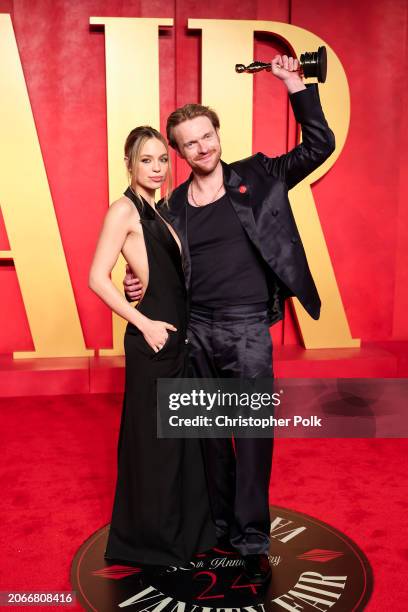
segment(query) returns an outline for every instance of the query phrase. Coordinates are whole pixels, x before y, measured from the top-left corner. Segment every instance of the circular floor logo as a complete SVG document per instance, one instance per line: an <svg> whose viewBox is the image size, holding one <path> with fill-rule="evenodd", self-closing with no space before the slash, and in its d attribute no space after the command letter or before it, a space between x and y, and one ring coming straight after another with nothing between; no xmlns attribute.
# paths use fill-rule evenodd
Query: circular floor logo
<svg viewBox="0 0 408 612"><path fill-rule="evenodd" d="M184 567L170 567L160 574L142 566L125 562L108 562L103 558L110 525L97 531L79 549L72 563L71 581L79 602L85 610L108 612L122 609L137 612L224 612L226 608L233 608L233 612L267 612L287 610L293 612L349 612L363 610L371 594L372 586L372 572L367 559L360 549L346 536L332 527L312 517L271 505L271 543L269 555L272 572L271 581L264 587L248 583L244 576L241 556L231 550L214 549L198 555Z"/></svg>

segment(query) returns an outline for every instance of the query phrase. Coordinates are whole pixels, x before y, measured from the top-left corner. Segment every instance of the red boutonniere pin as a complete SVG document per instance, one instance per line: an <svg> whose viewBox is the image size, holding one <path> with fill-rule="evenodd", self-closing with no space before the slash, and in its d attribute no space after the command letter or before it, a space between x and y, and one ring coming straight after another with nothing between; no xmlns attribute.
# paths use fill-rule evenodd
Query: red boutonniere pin
<svg viewBox="0 0 408 612"><path fill-rule="evenodd" d="M245 185L241 185L239 188L239 192L243 194L247 192L247 187Z"/></svg>

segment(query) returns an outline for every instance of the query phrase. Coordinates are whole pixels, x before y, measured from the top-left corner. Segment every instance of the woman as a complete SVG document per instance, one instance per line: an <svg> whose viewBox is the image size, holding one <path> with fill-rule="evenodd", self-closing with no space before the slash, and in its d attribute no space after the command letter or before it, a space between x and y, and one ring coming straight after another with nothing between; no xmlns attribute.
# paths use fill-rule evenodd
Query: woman
<svg viewBox="0 0 408 612"><path fill-rule="evenodd" d="M182 377L186 375L186 300L180 241L174 230L158 213L154 199L156 190L164 184L170 175L168 147L164 137L151 127L142 126L131 131L125 143L125 159L130 179L130 186L121 198L112 204L107 212L90 271L89 285L113 311L128 321L124 340L126 360L125 392L118 445L118 475L112 517L105 558L154 565L178 565L189 560L195 553L212 547L216 540L211 520L200 444L198 439L156 439L156 378ZM134 273L142 280L145 290L136 308L132 307L110 279L110 274L121 252Z"/></svg>

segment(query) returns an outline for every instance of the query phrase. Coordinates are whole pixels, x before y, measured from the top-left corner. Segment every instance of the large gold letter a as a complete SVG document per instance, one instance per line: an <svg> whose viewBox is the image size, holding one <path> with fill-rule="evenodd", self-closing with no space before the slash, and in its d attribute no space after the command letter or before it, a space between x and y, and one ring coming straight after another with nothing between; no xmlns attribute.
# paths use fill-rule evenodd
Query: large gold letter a
<svg viewBox="0 0 408 612"><path fill-rule="evenodd" d="M0 187L0 203L12 251L0 255L13 258L32 336L35 351L13 353L15 358L32 357L64 357L93 355L93 351L86 349L49 188L20 60L9 15L1 14L0 20L0 162L2 177Z"/></svg>

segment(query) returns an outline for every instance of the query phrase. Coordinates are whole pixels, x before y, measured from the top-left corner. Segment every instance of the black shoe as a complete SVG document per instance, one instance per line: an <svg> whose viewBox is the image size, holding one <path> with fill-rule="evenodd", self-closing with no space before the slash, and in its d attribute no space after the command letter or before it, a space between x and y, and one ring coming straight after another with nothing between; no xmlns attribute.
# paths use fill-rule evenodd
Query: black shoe
<svg viewBox="0 0 408 612"><path fill-rule="evenodd" d="M267 554L252 554L243 556L244 566L244 577L252 584L257 584L262 585L269 581L271 574L271 570Z"/></svg>

